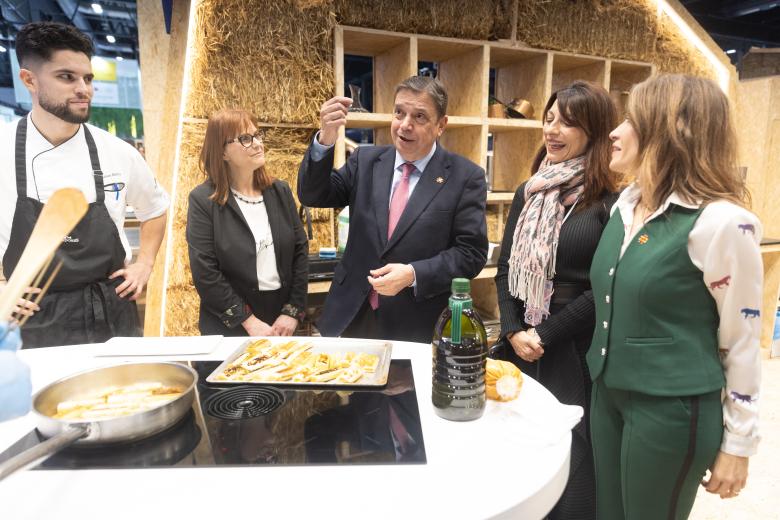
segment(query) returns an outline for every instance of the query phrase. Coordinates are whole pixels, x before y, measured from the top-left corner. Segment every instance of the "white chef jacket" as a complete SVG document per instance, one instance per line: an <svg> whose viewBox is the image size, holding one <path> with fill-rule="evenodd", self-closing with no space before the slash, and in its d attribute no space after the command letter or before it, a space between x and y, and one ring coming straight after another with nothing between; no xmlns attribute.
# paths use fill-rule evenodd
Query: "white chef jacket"
<svg viewBox="0 0 780 520"><path fill-rule="evenodd" d="M127 263L131 258L131 249L124 228L126 206L131 204L137 218L142 222L162 215L169 208L169 198L165 191L157 182L154 175L141 155L133 146L97 127L88 125L95 142L103 175L103 181L108 190L114 183L119 192L105 191L105 204L109 214L117 228L124 249ZM28 118L26 148L27 196L45 203L54 191L68 186L82 190L88 203L95 202L96 196L91 163L82 125L74 136L67 141L55 147L38 131L31 119ZM9 242L17 198L15 162L15 140L18 121L0 125L0 260L4 255Z"/></svg>

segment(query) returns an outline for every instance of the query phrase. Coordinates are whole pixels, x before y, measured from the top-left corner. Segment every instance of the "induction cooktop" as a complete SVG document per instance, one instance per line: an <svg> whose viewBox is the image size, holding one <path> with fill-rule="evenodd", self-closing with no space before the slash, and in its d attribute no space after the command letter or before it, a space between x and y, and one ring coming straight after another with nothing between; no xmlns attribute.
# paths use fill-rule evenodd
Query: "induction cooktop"
<svg viewBox="0 0 780 520"><path fill-rule="evenodd" d="M222 386L204 382L206 377L219 365L219 361L189 362L199 375L198 391L191 411L173 427L150 438L130 443L91 447L71 446L40 464L37 469L86 469L168 467L198 467L264 465L414 464L426 463L426 456L410 360L391 360L387 386L377 389L338 387L275 387L270 385ZM46 440L34 429L0 455L1 462Z"/></svg>

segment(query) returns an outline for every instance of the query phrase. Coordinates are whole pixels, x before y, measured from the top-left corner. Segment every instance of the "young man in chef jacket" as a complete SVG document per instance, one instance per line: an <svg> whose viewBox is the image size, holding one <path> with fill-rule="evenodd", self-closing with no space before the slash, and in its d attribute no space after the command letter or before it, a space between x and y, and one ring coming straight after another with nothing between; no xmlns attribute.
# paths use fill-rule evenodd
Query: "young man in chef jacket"
<svg viewBox="0 0 780 520"><path fill-rule="evenodd" d="M163 237L169 200L144 160L134 147L103 130L86 123L94 90L91 60L94 50L91 40L74 27L52 22L38 22L25 25L16 37L16 51L20 66L19 77L32 96L32 111L20 120L0 127L0 249L4 278L11 277L43 205L55 190L71 186L81 190L90 204L88 213L58 249L56 261L63 260L63 266L49 291L38 306L29 301L20 301L19 312L33 315L22 329L23 348L98 342L117 336L133 336L141 333L135 302L146 286ZM123 229L127 204L131 205L140 221L140 251L135 261L131 263L131 249Z"/></svg>

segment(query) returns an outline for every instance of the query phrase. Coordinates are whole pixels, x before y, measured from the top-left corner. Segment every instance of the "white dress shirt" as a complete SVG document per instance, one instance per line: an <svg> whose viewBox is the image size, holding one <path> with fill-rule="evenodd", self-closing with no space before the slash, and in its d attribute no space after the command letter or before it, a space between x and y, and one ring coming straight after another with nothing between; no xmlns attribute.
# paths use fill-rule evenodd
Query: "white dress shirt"
<svg viewBox="0 0 780 520"><path fill-rule="evenodd" d="M732 455L749 456L755 454L760 437L758 433L758 406L760 382L760 347L761 317L749 318L742 315L742 308L761 309L763 293L763 267L760 250L762 229L759 219L749 211L729 201L719 200L706 205L689 234L688 253L693 264L703 272L703 280L716 303L720 319L718 335L721 362L724 370L726 385L722 397L725 428L721 450ZM642 193L635 182L622 192L612 211L620 211L625 233L621 256L642 225L629 235L633 222L635 207ZM672 204L692 209L699 208L701 204L691 204L673 192L646 221L659 217ZM730 276L728 284L720 283L726 276Z"/></svg>

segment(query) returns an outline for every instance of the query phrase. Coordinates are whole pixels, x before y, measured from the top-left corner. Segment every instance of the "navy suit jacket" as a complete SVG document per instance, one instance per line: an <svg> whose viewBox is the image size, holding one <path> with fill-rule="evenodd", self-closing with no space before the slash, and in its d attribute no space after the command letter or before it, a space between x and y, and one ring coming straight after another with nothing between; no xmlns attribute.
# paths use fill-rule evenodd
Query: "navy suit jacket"
<svg viewBox="0 0 780 520"><path fill-rule="evenodd" d="M452 278L474 278L485 265L488 246L485 215L486 187L484 172L478 165L437 145L436 151L422 174L390 239L387 235L390 195L396 150L391 146L361 146L354 151L345 165L337 170L333 170L333 147L318 162L311 158L311 145L299 169L298 192L300 202L311 207L350 208L350 222L347 246L341 261L337 266L322 315L317 324L324 336L339 336L355 317L368 296L371 287L367 280L370 271L391 263L412 264L416 274L416 288L406 288L393 297L380 296L377 338L430 342L437 318L447 305Z"/></svg>

